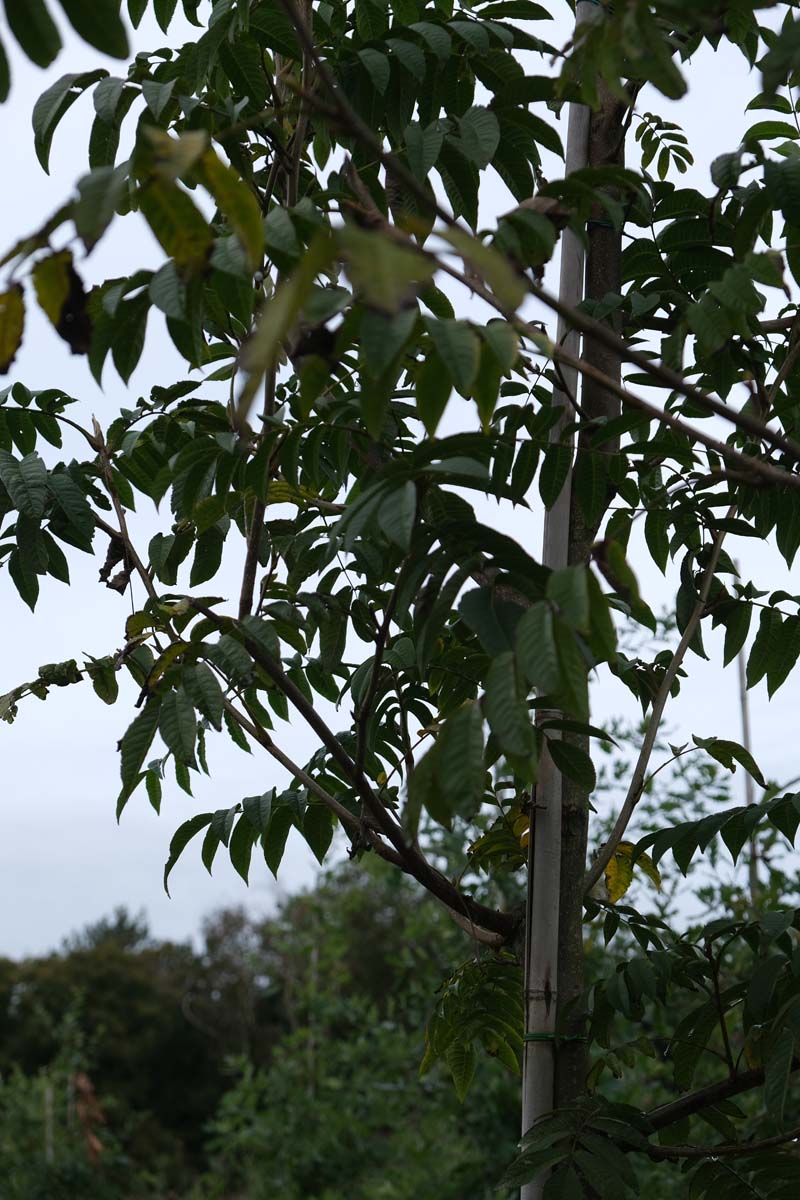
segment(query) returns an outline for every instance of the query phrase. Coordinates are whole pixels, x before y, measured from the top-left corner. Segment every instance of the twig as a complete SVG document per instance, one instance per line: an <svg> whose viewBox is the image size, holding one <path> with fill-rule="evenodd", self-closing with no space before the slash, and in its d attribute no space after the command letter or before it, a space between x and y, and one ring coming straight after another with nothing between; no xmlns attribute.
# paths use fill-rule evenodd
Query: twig
<svg viewBox="0 0 800 1200"><path fill-rule="evenodd" d="M689 618L679 643L666 670L660 686L653 700L650 718L625 799L610 836L591 865L585 878L584 889L588 893L601 877L623 837L643 791L648 765L658 733L663 712L674 681L703 616L721 551L725 534L722 530L714 540L709 561L705 569L697 601ZM735 511L732 506L727 516L732 516Z"/></svg>
<svg viewBox="0 0 800 1200"><path fill-rule="evenodd" d="M242 630L244 646L255 663L261 667L315 733L351 782L374 822L375 827L394 847L403 870L451 909L462 912L476 925L510 938L516 928L516 919L511 913L489 908L464 895L416 849L406 842L401 827L375 793L363 771L359 772L339 739L328 726L312 704L285 673L280 663ZM221 617L195 598L186 596L189 605L211 620L217 628L228 628L232 623L230 618Z"/></svg>
<svg viewBox="0 0 800 1200"><path fill-rule="evenodd" d="M263 531L266 508L266 500L257 495L252 511L250 528L247 537L247 548L241 586L238 615L240 620L252 611L260 544ZM276 373L274 366L266 373L262 417L267 418L273 416L275 395ZM263 489L266 496L270 472L270 463L268 459L264 474Z"/></svg>
<svg viewBox="0 0 800 1200"><path fill-rule="evenodd" d="M102 430L95 418L93 418L93 428L98 453L105 482L119 525L119 533L106 529L113 536L119 536L123 542L126 556L140 578L150 599L157 599L157 592L149 573L137 553L130 537L124 510L115 489L110 459Z"/></svg>
<svg viewBox="0 0 800 1200"><path fill-rule="evenodd" d="M788 351L775 379L770 386L769 392L767 396L767 404L768 408L772 407L780 389L800 356L800 316L795 318L794 322L791 328Z"/></svg>
<svg viewBox="0 0 800 1200"><path fill-rule="evenodd" d="M419 181L392 153L385 150L381 141L366 124L348 101L318 50L308 23L293 0L280 0L281 5L295 29L301 47L315 67L318 77L328 93L343 124L362 145L368 146L390 175L410 191L426 211L432 212L450 227L458 227L458 223L436 201L432 192L428 191ZM314 103L313 96L306 96L309 102Z"/></svg>
<svg viewBox="0 0 800 1200"><path fill-rule="evenodd" d="M717 1013L726 1059L731 1075L735 1075L736 1067L731 1047L719 984L719 968L721 964L715 961L712 945L708 944L706 952L711 967L714 1003Z"/></svg>
<svg viewBox="0 0 800 1200"><path fill-rule="evenodd" d="M358 772L363 772L366 750L366 734L372 707L378 690L382 662L397 601L399 579L387 602L384 617L375 639L375 651L369 685L359 710L356 721L357 737L355 768Z"/></svg>
<svg viewBox="0 0 800 1200"><path fill-rule="evenodd" d="M762 421L748 413L735 411L721 401L688 384L682 375L633 348L607 325L571 306L527 281L530 291L577 330L587 334L619 355L623 360L635 365L679 394L708 411L724 418L741 430L761 439L790 455L795 462L800 462L800 445L771 429ZM295 28L302 47L316 67L319 77L336 106L344 123L362 144L369 146L389 174L411 191L426 210L431 211L450 227L457 227L457 222L433 200L430 193L392 154L385 151L381 142L363 121L346 98L317 50L310 28L292 0L279 0ZM509 320L518 320L486 289L482 289L483 296ZM462 276L462 281L473 290L472 282ZM570 365L568 358L562 356L560 360Z"/></svg>
<svg viewBox="0 0 800 1200"><path fill-rule="evenodd" d="M649 1146L646 1152L652 1160L675 1160L689 1158L712 1158L743 1155L756 1153L782 1145L800 1138L800 1125L790 1130L757 1141L745 1142L732 1142L709 1146L678 1145L660 1146Z"/></svg>
<svg viewBox="0 0 800 1200"><path fill-rule="evenodd" d="M645 413L652 419L676 429L692 441L697 441L721 456L774 483L800 490L800 477L771 464L742 453L729 445L694 428L677 416L650 403L592 365L566 351L559 345L549 342L547 351L553 359L564 363L619 397L624 403ZM542 337L541 329L535 324L519 318L497 299L486 287L449 264L439 262L440 269L458 281L501 313L522 335L541 343ZM596 321L593 326L585 315L575 310L582 329L617 350L616 335L610 334L610 342L596 332L607 328ZM755 419L745 414L738 414L726 408L725 417L736 425L739 416L745 417L748 424ZM772 432L760 422L755 421L766 441L773 437ZM703 404L704 394L699 392L688 397L699 404ZM645 358L645 371L656 365ZM800 456L800 445L792 453ZM541 299L545 294L536 292Z"/></svg>
<svg viewBox="0 0 800 1200"><path fill-rule="evenodd" d="M404 865L399 855L378 836L377 832L348 810L281 750L257 723L241 714L230 702L226 701L225 708L242 728L283 766L310 792L314 795L336 815L345 829L355 838L361 838L366 832L371 848L382 858L405 871ZM452 919L476 941L481 944L499 946L506 942L505 934L483 929L467 916L456 910L450 905L444 904Z"/></svg>
<svg viewBox="0 0 800 1200"><path fill-rule="evenodd" d="M694 1092L683 1095L657 1107L646 1114L648 1123L651 1129L656 1132L732 1097L751 1090L763 1084L765 1072L763 1067L757 1067L706 1086ZM795 1059L792 1064L793 1071L800 1067L800 1060Z"/></svg>

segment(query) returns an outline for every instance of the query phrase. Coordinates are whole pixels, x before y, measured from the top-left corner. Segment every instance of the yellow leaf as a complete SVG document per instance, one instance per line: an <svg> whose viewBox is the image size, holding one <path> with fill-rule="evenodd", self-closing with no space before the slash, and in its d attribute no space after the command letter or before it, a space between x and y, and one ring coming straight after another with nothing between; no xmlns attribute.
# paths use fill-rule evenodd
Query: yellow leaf
<svg viewBox="0 0 800 1200"><path fill-rule="evenodd" d="M646 875L659 891L661 887L661 877L659 872L651 857L647 853L643 853L638 856L635 866L639 869Z"/></svg>
<svg viewBox="0 0 800 1200"><path fill-rule="evenodd" d="M460 228L443 231L442 236L449 241L474 271L486 281L499 300L509 309L515 310L522 302L528 291L527 284L501 253Z"/></svg>
<svg viewBox="0 0 800 1200"><path fill-rule="evenodd" d="M604 874L608 901L614 904L625 895L633 879L634 865L632 861L633 844L628 842L620 842L613 857L607 866ZM661 886L660 873L649 855L643 854L637 858L636 867L640 868L658 890Z"/></svg>
<svg viewBox="0 0 800 1200"><path fill-rule="evenodd" d="M22 286L17 284L5 292L0 294L0 374L6 373L13 361L22 340L25 312Z"/></svg>
<svg viewBox="0 0 800 1200"><path fill-rule="evenodd" d="M34 286L39 304L54 326L59 325L64 307L70 293L70 270L73 259L70 251L62 251L42 259L34 266L32 274Z"/></svg>
<svg viewBox="0 0 800 1200"><path fill-rule="evenodd" d="M166 131L153 127L145 127L144 132L153 149L150 165L156 175L170 182L174 182L188 174L209 147L209 134L203 130L190 130L173 139Z"/></svg>
<svg viewBox="0 0 800 1200"><path fill-rule="evenodd" d="M212 149L208 149L197 162L195 172L199 181L209 192L247 255L250 267L254 271L262 265L264 245L264 233L261 210L254 194L233 168L223 163Z"/></svg>
<svg viewBox="0 0 800 1200"><path fill-rule="evenodd" d="M631 844L620 843L612 858L606 867L604 873L608 898L609 903L615 904L627 891L631 883L633 875L633 867L631 861Z"/></svg>

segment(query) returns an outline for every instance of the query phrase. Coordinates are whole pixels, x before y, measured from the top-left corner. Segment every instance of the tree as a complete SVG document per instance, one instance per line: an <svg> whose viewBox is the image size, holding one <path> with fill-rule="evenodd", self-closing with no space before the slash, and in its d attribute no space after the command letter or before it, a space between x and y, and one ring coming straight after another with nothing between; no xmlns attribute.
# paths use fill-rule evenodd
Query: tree
<svg viewBox="0 0 800 1200"><path fill-rule="evenodd" d="M294 826L322 861L339 827L354 858L377 854L437 898L477 943L476 957L451 976L429 1024L425 1067L444 1057L463 1096L481 1046L514 1070L524 1055L528 1135L512 1175L530 1197L636 1191L636 1165L681 1163L697 1193L794 1195L799 1168L791 1150L796 1017L795 910L726 912L684 938L619 901L636 864L653 878L667 850L683 870L719 836L735 858L772 828L792 842L800 817L797 795L767 790L759 804L721 809L630 841L668 700L721 626L726 664L742 651L758 608L745 679L777 692L800 654L798 599L739 572L730 553L740 538L767 538L789 565L798 549L796 247L798 167L793 67L800 31L790 4L581 3L577 31L561 50L533 33L551 14L532 0L500 0L458 9L448 0L329 0L315 8L292 0L216 0L209 10L184 2L198 39L136 58L126 78L68 74L42 96L33 117L43 167L60 117L84 90L94 89L88 172L45 228L23 236L4 260L10 274L0 299L0 370L11 367L33 297L99 380L109 356L124 382L140 358L153 308L196 378L157 385L103 428L81 423L79 402L55 388L34 395L16 381L0 409L3 560L20 595L33 609L44 575L68 582L68 552L103 549L102 583L135 599L121 643L103 658L47 665L0 701L10 721L24 697L90 679L101 700L116 701L121 671L136 683L138 712L121 739L120 815L141 782L157 809L167 767L187 793L214 730L275 760L292 782L187 821L173 836L164 878L194 836L209 871L221 845L245 880L257 845L274 871ZM635 1025L651 1005L665 1018L682 1007L674 997L704 997L669 1042L697 1052L720 1039L720 1072L708 1085L640 1111L586 1088L590 1050L615 1010ZM760 82L749 107L771 114L715 159L706 191L678 186L692 154L678 126L638 107L643 95L681 99L691 82L691 55L703 44L741 52ZM590 716L588 679L613 674L640 701L646 725L612 828L585 872L595 768L587 746L610 737ZM64 228L88 254L119 219L144 219L167 256L162 267L85 290ZM609 936L624 922L642 951L585 990L586 943L602 913ZM666 647L628 560L628 546L664 573L677 632ZM695 752L768 785L746 747L703 729L673 756ZM553 293L547 273L560 239L566 256L585 246L588 262L579 305ZM9 26L30 54L46 8L6 2ZM135 503L169 497L169 512L145 551L137 535ZM507 211L485 229L478 205L492 171L510 192ZM549 513L545 562L536 561L518 521L534 509ZM236 545L242 564L235 604L212 592ZM733 1096L761 1097L745 1136L726 1123ZM290 757L281 726L292 714L310 735L305 762ZM562 178L558 113L568 103L575 132ZM426 856L419 833L429 819L456 835ZM681 1123L702 1113L722 1142L699 1142ZM654 635L633 658L617 647L632 628ZM118 162L124 120L137 105L129 157ZM81 448L69 462L54 461L63 436ZM528 907L517 899L528 846ZM153 4L165 31L177 5ZM83 5L63 3L81 32ZM129 0L134 25L148 5ZM652 1140L680 1130L676 1146ZM528 943L525 988L518 959Z"/></svg>

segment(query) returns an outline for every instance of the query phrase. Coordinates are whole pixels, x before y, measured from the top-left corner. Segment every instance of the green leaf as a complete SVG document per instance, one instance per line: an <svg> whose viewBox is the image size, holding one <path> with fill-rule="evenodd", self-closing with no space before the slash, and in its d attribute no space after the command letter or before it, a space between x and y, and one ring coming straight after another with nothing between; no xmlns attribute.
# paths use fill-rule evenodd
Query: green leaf
<svg viewBox="0 0 800 1200"><path fill-rule="evenodd" d="M579 648L573 631L561 619L556 618L553 626L561 678L560 692L565 708L581 720L587 719L589 714L587 661Z"/></svg>
<svg viewBox="0 0 800 1200"><path fill-rule="evenodd" d="M378 508L377 519L381 529L392 542L405 552L409 549L417 511L417 492L413 482L409 481L388 491Z"/></svg>
<svg viewBox="0 0 800 1200"><path fill-rule="evenodd" d="M530 685L539 691L550 694L559 691L562 682L555 636L553 614L549 604L540 600L530 608L519 621L516 632L516 644L517 660Z"/></svg>
<svg viewBox="0 0 800 1200"><path fill-rule="evenodd" d="M554 441L546 448L539 478L539 490L542 501L547 509L551 509L559 497L566 482L572 463L573 453L571 447Z"/></svg>
<svg viewBox="0 0 800 1200"><path fill-rule="evenodd" d="M452 390L452 384L443 363L436 351L428 354L417 374L415 387L417 410L429 436L434 435L445 409Z"/></svg>
<svg viewBox="0 0 800 1200"><path fill-rule="evenodd" d="M518 693L514 655L507 651L494 659L487 674L484 708L488 722L500 746L507 752L519 758L528 758L533 751L533 729L527 705Z"/></svg>
<svg viewBox="0 0 800 1200"><path fill-rule="evenodd" d="M333 257L334 245L328 234L320 232L314 238L291 276L278 286L275 294L261 309L253 333L242 349L241 362L249 377L240 394L237 406L237 418L240 423L246 418L256 393L265 374L274 364L285 339L294 326L308 298L317 275L328 267Z"/></svg>
<svg viewBox="0 0 800 1200"><path fill-rule="evenodd" d="M558 770L587 792L592 792L596 786L596 773L591 759L588 753L580 747L560 739L548 738L547 743L548 750Z"/></svg>
<svg viewBox="0 0 800 1200"><path fill-rule="evenodd" d="M140 209L158 242L173 259L181 277L186 280L202 272L206 266L213 243L213 233L202 214L186 192L175 183L165 178L151 178L142 187L139 194Z"/></svg>
<svg viewBox="0 0 800 1200"><path fill-rule="evenodd" d="M732 772L736 769L734 763L739 763L761 787L766 789L767 782L752 755L747 749L734 741L716 738L699 738L693 734L693 740L696 745L706 750L709 755Z"/></svg>
<svg viewBox="0 0 800 1200"><path fill-rule="evenodd" d="M372 41L381 38L388 26L387 0L356 0L355 7L355 18L357 31L364 41Z"/></svg>
<svg viewBox="0 0 800 1200"><path fill-rule="evenodd" d="M246 254L251 271L262 268L265 235L260 207L252 190L240 177L237 171L222 162L211 148L201 158L194 169L199 180L212 196Z"/></svg>
<svg viewBox="0 0 800 1200"><path fill-rule="evenodd" d="M199 536L196 542L195 553L190 574L190 586L194 587L214 577L218 571L221 561L225 538L223 531L218 525L214 525Z"/></svg>
<svg viewBox="0 0 800 1200"><path fill-rule="evenodd" d="M500 141L500 129L497 118L492 110L479 106L472 106L458 120L462 146L468 158L481 170L490 164Z"/></svg>
<svg viewBox="0 0 800 1200"><path fill-rule="evenodd" d="M486 773L484 762L483 720L479 703L471 700L446 721L437 739L436 770L436 785L450 814L457 814L467 820L472 819L481 806L485 789Z"/></svg>
<svg viewBox="0 0 800 1200"><path fill-rule="evenodd" d="M24 52L38 67L47 67L54 61L62 47L61 38L43 0L4 0L6 16L10 28Z"/></svg>
<svg viewBox="0 0 800 1200"><path fill-rule="evenodd" d="M5 374L15 358L22 341L24 327L25 311L23 290L21 284L16 284L4 292L0 292L0 374Z"/></svg>
<svg viewBox="0 0 800 1200"><path fill-rule="evenodd" d="M589 574L587 568L581 565L568 567L553 571L548 579L546 593L548 598L558 609L562 617L572 628L582 631L588 631L590 615L589 586Z"/></svg>
<svg viewBox="0 0 800 1200"><path fill-rule="evenodd" d="M189 841L199 832L211 823L213 817L213 813L202 813L194 816L182 824L175 833L170 843L168 860L165 865L163 881L165 892L169 895L168 879L173 869Z"/></svg>
<svg viewBox="0 0 800 1200"><path fill-rule="evenodd" d="M148 770L145 776L145 784L149 802L156 813L160 814L162 798L162 790L161 781L158 774L153 770Z"/></svg>
<svg viewBox="0 0 800 1200"><path fill-rule="evenodd" d="M159 725L159 731L166 745L172 752L177 762L190 766L196 766L195 749L197 726L194 708L183 688L177 688L166 695L162 700Z"/></svg>
<svg viewBox="0 0 800 1200"><path fill-rule="evenodd" d="M437 162L444 138L444 130L441 122L435 121L424 127L418 123L409 124L406 128L404 136L408 161L412 171L417 178L422 181L426 180L430 172Z"/></svg>
<svg viewBox="0 0 800 1200"><path fill-rule="evenodd" d="M154 10L157 22L162 31L166 34L170 23L173 17L177 4L177 0L154 0Z"/></svg>
<svg viewBox="0 0 800 1200"><path fill-rule="evenodd" d="M258 837L258 833L247 816L242 813L231 835L229 845L229 853L231 862L234 868L244 881L247 884L253 845Z"/></svg>
<svg viewBox="0 0 800 1200"><path fill-rule="evenodd" d="M73 217L78 235L82 240L87 253L93 249L111 222L127 188L128 178L128 163L123 163L116 167L110 166L98 167L78 181L78 197L73 207Z"/></svg>
<svg viewBox="0 0 800 1200"><path fill-rule="evenodd" d="M438 320L426 317L425 323L433 341L439 357L449 374L455 388L465 397L469 396L479 366L480 344L478 337L467 322L459 320Z"/></svg>
<svg viewBox="0 0 800 1200"><path fill-rule="evenodd" d="M67 471L53 471L47 477L47 486L57 505L70 525L76 544L86 551L90 551L95 530L95 522L92 510L84 494Z"/></svg>
<svg viewBox="0 0 800 1200"><path fill-rule="evenodd" d="M116 670L113 659L106 658L98 660L88 660L86 664L86 670L91 680L94 691L103 702L109 705L113 705L118 697L119 689Z"/></svg>
<svg viewBox="0 0 800 1200"><path fill-rule="evenodd" d="M43 517L46 502L47 480L47 471L43 461L35 451L18 460L6 450L0 450L0 478L14 505L19 512L37 521Z"/></svg>
<svg viewBox="0 0 800 1200"><path fill-rule="evenodd" d="M272 811L272 805L274 797L274 788L272 790L261 795L248 797L242 801L243 812L259 835L265 834L268 829Z"/></svg>
<svg viewBox="0 0 800 1200"><path fill-rule="evenodd" d="M125 804L139 779L139 775L155 735L159 720L160 699L150 696L141 712L129 726L120 742L122 792L118 801L117 814L118 820Z"/></svg>
<svg viewBox="0 0 800 1200"><path fill-rule="evenodd" d="M473 1080L477 1064L477 1054L472 1043L466 1043L458 1041L453 1043L446 1051L444 1057L451 1074L458 1099L463 1103Z"/></svg>
<svg viewBox="0 0 800 1200"><path fill-rule="evenodd" d="M212 824L208 827L201 850L201 858L202 862L209 874L211 874L214 858L221 842L221 839Z"/></svg>
<svg viewBox="0 0 800 1200"><path fill-rule="evenodd" d="M182 675L182 684L188 698L194 706L217 730L221 730L224 701L222 689L214 673L209 666L201 661L185 668Z"/></svg>
<svg viewBox="0 0 800 1200"><path fill-rule="evenodd" d="M322 864L332 840L334 829L334 820L333 815L323 803L309 803L306 809L303 820L303 835L318 862Z"/></svg>
<svg viewBox="0 0 800 1200"><path fill-rule="evenodd" d="M749 631L752 614L752 605L747 602L741 602L735 606L725 619L725 636L723 660L723 665L727 666L742 650Z"/></svg>
<svg viewBox="0 0 800 1200"><path fill-rule="evenodd" d="M33 110L32 121L34 133L34 145L37 157L45 172L49 174L49 158L53 135L61 119L83 92L94 83L108 75L107 70L100 69L90 72L66 74L49 87L37 100Z"/></svg>
<svg viewBox="0 0 800 1200"><path fill-rule="evenodd" d="M384 95L389 84L391 73L390 62L386 55L373 48L365 48L357 52L357 56L367 71L373 86L379 94Z"/></svg>
<svg viewBox="0 0 800 1200"><path fill-rule="evenodd" d="M274 809L267 832L262 836L262 846L266 863L275 878L282 860L288 835L293 824L292 812L288 806L281 806Z"/></svg>
<svg viewBox="0 0 800 1200"><path fill-rule="evenodd" d="M784 1127L784 1112L794 1053L794 1037L790 1029L782 1029L774 1040L765 1060L764 1101L769 1113L780 1129Z"/></svg>
<svg viewBox="0 0 800 1200"><path fill-rule="evenodd" d="M433 275L435 264L432 259L408 245L402 245L385 237L377 231L368 232L348 224L338 232L348 276L356 290L366 303L384 312L395 313L407 304Z"/></svg>
<svg viewBox="0 0 800 1200"><path fill-rule="evenodd" d="M119 13L120 0L60 0L61 5L69 21L77 33L89 44L103 53L118 59L127 59L130 51L126 30ZM159 0L155 0L158 9Z"/></svg>
<svg viewBox="0 0 800 1200"><path fill-rule="evenodd" d="M762 609L758 631L749 654L746 671L746 681L748 689L756 685L767 672L770 663L777 661L781 653L782 618L778 609Z"/></svg>
<svg viewBox="0 0 800 1200"><path fill-rule="evenodd" d="M149 0L127 0L128 13L134 28L138 28L141 22L143 16L147 9Z"/></svg>
<svg viewBox="0 0 800 1200"><path fill-rule="evenodd" d="M800 617L794 616L787 616L783 623L781 634L781 651L768 661L767 676L768 694L770 698L786 680L795 667L800 653Z"/></svg>

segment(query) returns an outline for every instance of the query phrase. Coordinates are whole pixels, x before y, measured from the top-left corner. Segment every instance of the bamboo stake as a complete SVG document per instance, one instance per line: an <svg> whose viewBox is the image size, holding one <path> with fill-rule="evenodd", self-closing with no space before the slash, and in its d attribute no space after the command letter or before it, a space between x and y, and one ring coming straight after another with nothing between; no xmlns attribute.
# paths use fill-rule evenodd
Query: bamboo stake
<svg viewBox="0 0 800 1200"><path fill-rule="evenodd" d="M552 761L546 753L541 760L531 815L525 949L525 1010L526 1018L522 1086L522 1131L525 1135L536 1120L552 1110L554 1103L555 1051L554 1037L557 1014L562 780ZM569 558L571 470L558 498L545 517L542 564L555 569L566 566ZM573 309L583 299L585 260L584 245L574 232L566 229L562 237L559 300ZM587 166L589 149L590 111L585 105L570 105L566 155L566 176ZM551 440L564 441L564 428L573 420L578 376L573 367L562 367L563 390L555 393L554 402L563 404L564 414L551 433ZM580 334L559 316L557 342L577 358L579 352ZM603 13L595 4L581 0L576 7L576 29L584 22L598 19ZM544 1185L543 1178L521 1188L521 1200L540 1200Z"/></svg>
<svg viewBox="0 0 800 1200"><path fill-rule="evenodd" d="M746 680L745 654L741 652L737 655L742 733L742 745L752 755L752 745L749 704ZM756 837L754 833L750 839L748 863L748 880L750 904L753 910L758 906L760 886L758 871L758 850ZM745 801L748 806L755 803L755 792L753 779L746 770L744 776Z"/></svg>

